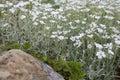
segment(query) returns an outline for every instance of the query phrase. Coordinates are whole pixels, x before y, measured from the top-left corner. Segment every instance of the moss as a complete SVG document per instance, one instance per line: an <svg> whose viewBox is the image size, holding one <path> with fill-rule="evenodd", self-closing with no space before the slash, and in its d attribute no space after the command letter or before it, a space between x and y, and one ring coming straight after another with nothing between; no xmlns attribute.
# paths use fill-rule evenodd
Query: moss
<svg viewBox="0 0 120 80"><path fill-rule="evenodd" d="M54 70L62 75L65 79L66 80L83 80L84 75L85 75L83 71L82 72L82 68L83 64L81 62L71 61L66 61L62 59L57 59L59 60L52 59L46 56L45 57L34 52L33 55L31 52L32 55L36 57L40 60L50 65Z"/></svg>

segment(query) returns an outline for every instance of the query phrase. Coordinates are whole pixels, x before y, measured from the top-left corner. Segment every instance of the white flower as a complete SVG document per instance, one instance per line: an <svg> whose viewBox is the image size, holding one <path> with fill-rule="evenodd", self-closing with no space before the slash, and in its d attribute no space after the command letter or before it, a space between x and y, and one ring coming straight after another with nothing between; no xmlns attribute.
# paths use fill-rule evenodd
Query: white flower
<svg viewBox="0 0 120 80"><path fill-rule="evenodd" d="M63 36L58 36L56 37L60 40L64 40L66 38Z"/></svg>
<svg viewBox="0 0 120 80"><path fill-rule="evenodd" d="M93 31L94 30L88 29L84 31L88 34L91 34Z"/></svg>
<svg viewBox="0 0 120 80"><path fill-rule="evenodd" d="M12 13L13 13L17 10L14 8L12 8L8 10Z"/></svg>
<svg viewBox="0 0 120 80"><path fill-rule="evenodd" d="M80 40L76 40L76 43L75 41L74 46L80 47L82 43Z"/></svg>
<svg viewBox="0 0 120 80"><path fill-rule="evenodd" d="M71 26L72 26L72 22L67 23Z"/></svg>
<svg viewBox="0 0 120 80"><path fill-rule="evenodd" d="M88 38L93 38L93 34L91 34L86 36L90 37Z"/></svg>
<svg viewBox="0 0 120 80"><path fill-rule="evenodd" d="M88 19L86 18L82 19L85 21Z"/></svg>
<svg viewBox="0 0 120 80"><path fill-rule="evenodd" d="M93 18L96 16L91 14L89 15L92 19Z"/></svg>
<svg viewBox="0 0 120 80"><path fill-rule="evenodd" d="M100 19L100 16L95 16L96 19Z"/></svg>
<svg viewBox="0 0 120 80"><path fill-rule="evenodd" d="M28 0L31 1L35 1L33 0Z"/></svg>
<svg viewBox="0 0 120 80"><path fill-rule="evenodd" d="M69 28L74 29L78 28L76 27L70 26L72 27Z"/></svg>
<svg viewBox="0 0 120 80"><path fill-rule="evenodd" d="M100 16L94 15L91 14L90 16L91 18L100 19Z"/></svg>
<svg viewBox="0 0 120 80"><path fill-rule="evenodd" d="M5 4L0 4L0 7L7 7L7 5Z"/></svg>
<svg viewBox="0 0 120 80"><path fill-rule="evenodd" d="M22 7L20 7L20 10L24 12L27 12L29 10Z"/></svg>
<svg viewBox="0 0 120 80"><path fill-rule="evenodd" d="M66 31L63 31L63 33L64 35L70 32L70 30Z"/></svg>
<svg viewBox="0 0 120 80"><path fill-rule="evenodd" d="M52 4L47 4L43 6L45 6L45 8L51 8L52 6Z"/></svg>
<svg viewBox="0 0 120 80"><path fill-rule="evenodd" d="M38 25L38 23L36 22L34 22L33 25Z"/></svg>
<svg viewBox="0 0 120 80"><path fill-rule="evenodd" d="M108 15L104 16L104 18L111 20L115 19L114 18L113 16L106 16Z"/></svg>
<svg viewBox="0 0 120 80"><path fill-rule="evenodd" d="M105 12L109 14L113 14L114 13L108 10L105 10Z"/></svg>
<svg viewBox="0 0 120 80"><path fill-rule="evenodd" d="M82 21L82 24L86 24L86 22L84 21Z"/></svg>
<svg viewBox="0 0 120 80"><path fill-rule="evenodd" d="M52 34L57 34L57 32L52 32Z"/></svg>
<svg viewBox="0 0 120 80"><path fill-rule="evenodd" d="M100 28L97 28L97 30L100 34L101 33L104 31Z"/></svg>
<svg viewBox="0 0 120 80"><path fill-rule="evenodd" d="M33 21L39 16L34 15L32 21Z"/></svg>
<svg viewBox="0 0 120 80"><path fill-rule="evenodd" d="M52 11L51 14L55 15L59 14L59 12Z"/></svg>
<svg viewBox="0 0 120 80"><path fill-rule="evenodd" d="M72 15L70 14L69 12L67 15L68 17Z"/></svg>
<svg viewBox="0 0 120 80"><path fill-rule="evenodd" d="M5 5L4 4L0 4L0 7L4 7Z"/></svg>
<svg viewBox="0 0 120 80"><path fill-rule="evenodd" d="M109 39L110 37L110 36L106 34L102 36L102 38Z"/></svg>
<svg viewBox="0 0 120 80"><path fill-rule="evenodd" d="M14 4L7 1L6 3L8 6L12 6Z"/></svg>
<svg viewBox="0 0 120 80"><path fill-rule="evenodd" d="M81 38L86 34L83 33L79 33L79 37Z"/></svg>
<svg viewBox="0 0 120 80"><path fill-rule="evenodd" d="M70 39L70 40L75 41L75 36L71 36Z"/></svg>
<svg viewBox="0 0 120 80"><path fill-rule="evenodd" d="M117 34L119 34L120 33L119 29L118 29L114 27L110 28Z"/></svg>
<svg viewBox="0 0 120 80"><path fill-rule="evenodd" d="M3 25L5 27L9 25L10 24L6 23Z"/></svg>
<svg viewBox="0 0 120 80"><path fill-rule="evenodd" d="M84 9L80 10L83 12L89 12L91 10L88 8Z"/></svg>
<svg viewBox="0 0 120 80"><path fill-rule="evenodd" d="M115 42L117 45L120 45L120 40L116 39Z"/></svg>
<svg viewBox="0 0 120 80"><path fill-rule="evenodd" d="M96 55L98 58L99 59L105 58L106 57L105 52L104 52L100 50L100 51L97 52Z"/></svg>
<svg viewBox="0 0 120 80"><path fill-rule="evenodd" d="M54 38L58 37L56 36L58 35L52 35L49 37Z"/></svg>
<svg viewBox="0 0 120 80"><path fill-rule="evenodd" d="M120 24L120 21L117 21L118 24Z"/></svg>
<svg viewBox="0 0 120 80"><path fill-rule="evenodd" d="M91 28L96 27L97 27L97 24L94 22L93 21L90 25L90 27L93 27Z"/></svg>
<svg viewBox="0 0 120 80"><path fill-rule="evenodd" d="M100 27L106 29L106 26L104 24L100 24Z"/></svg>
<svg viewBox="0 0 120 80"><path fill-rule="evenodd" d="M104 6L100 5L96 8L101 8L99 9L104 8Z"/></svg>
<svg viewBox="0 0 120 80"><path fill-rule="evenodd" d="M105 48L112 49L113 45L112 43L107 43L103 45Z"/></svg>
<svg viewBox="0 0 120 80"><path fill-rule="evenodd" d="M51 28L47 26L45 28L48 30Z"/></svg>
<svg viewBox="0 0 120 80"><path fill-rule="evenodd" d="M79 20L73 20L77 23L79 23L81 21Z"/></svg>
<svg viewBox="0 0 120 80"><path fill-rule="evenodd" d="M62 32L58 30L57 32L58 34L62 34Z"/></svg>
<svg viewBox="0 0 120 80"><path fill-rule="evenodd" d="M66 17L65 19L64 17L63 21L67 21Z"/></svg>
<svg viewBox="0 0 120 80"><path fill-rule="evenodd" d="M91 44L88 44L88 47L89 49L93 47L92 46Z"/></svg>
<svg viewBox="0 0 120 80"><path fill-rule="evenodd" d="M21 15L20 19L22 19L22 20L26 18L26 16L25 15Z"/></svg>
<svg viewBox="0 0 120 80"><path fill-rule="evenodd" d="M43 16L42 19L47 19L47 17L45 16Z"/></svg>
<svg viewBox="0 0 120 80"><path fill-rule="evenodd" d="M22 7L29 4L29 2L25 1L27 2L21 1L19 1L19 3L13 7Z"/></svg>
<svg viewBox="0 0 120 80"><path fill-rule="evenodd" d="M57 21L54 20L50 20L51 23L55 23Z"/></svg>
<svg viewBox="0 0 120 80"><path fill-rule="evenodd" d="M112 55L114 55L114 52L112 50L108 49L108 53Z"/></svg>
<svg viewBox="0 0 120 80"><path fill-rule="evenodd" d="M63 10L63 8L61 7L57 10L60 12L64 11Z"/></svg>
<svg viewBox="0 0 120 80"><path fill-rule="evenodd" d="M57 25L57 28L60 29L64 26L61 26Z"/></svg>
<svg viewBox="0 0 120 80"><path fill-rule="evenodd" d="M42 24L45 24L45 22L43 21L38 21Z"/></svg>
<svg viewBox="0 0 120 80"><path fill-rule="evenodd" d="M103 47L101 44L97 43L95 43L95 46L100 49L104 48Z"/></svg>

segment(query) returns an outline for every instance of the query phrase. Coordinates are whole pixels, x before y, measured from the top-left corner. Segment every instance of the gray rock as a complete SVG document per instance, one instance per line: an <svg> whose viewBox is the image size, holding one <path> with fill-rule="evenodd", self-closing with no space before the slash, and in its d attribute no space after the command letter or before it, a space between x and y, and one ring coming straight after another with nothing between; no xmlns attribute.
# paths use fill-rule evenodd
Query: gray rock
<svg viewBox="0 0 120 80"><path fill-rule="evenodd" d="M0 80L64 80L64 79L61 75L54 71L51 67L35 58L32 56L20 50L13 49L13 50L8 51L1 55L0 56Z"/></svg>
<svg viewBox="0 0 120 80"><path fill-rule="evenodd" d="M5 79L10 76L10 72L9 72L5 70L0 70L0 80L3 79Z"/></svg>

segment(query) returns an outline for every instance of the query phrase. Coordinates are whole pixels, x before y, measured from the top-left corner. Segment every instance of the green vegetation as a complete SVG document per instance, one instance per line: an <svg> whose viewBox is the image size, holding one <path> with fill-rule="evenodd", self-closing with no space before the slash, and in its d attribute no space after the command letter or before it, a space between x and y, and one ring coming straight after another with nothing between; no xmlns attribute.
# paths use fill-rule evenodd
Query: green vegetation
<svg viewBox="0 0 120 80"><path fill-rule="evenodd" d="M41 54L36 53L36 51L34 50L29 50L30 46L30 44L28 43L26 43L22 46L22 50L23 49L30 54L37 58L45 63L49 64L54 70L62 75L65 79L66 80L83 80L84 75L85 75L83 71L82 72L82 68L83 64L80 62L71 61L67 61L62 59L58 59L57 61L54 59L50 58L46 56L42 56ZM0 46L0 49L5 51L11 49L21 49L20 47L21 47L20 45L15 43L13 45L13 41L11 45L11 43L4 44Z"/></svg>
<svg viewBox="0 0 120 80"><path fill-rule="evenodd" d="M36 57L40 55L44 58L39 58L44 62L46 62L52 66L53 68L64 76L65 76L66 80L77 80L82 79L82 78L85 73L84 79L87 80L114 80L115 77L119 77L119 75L116 75L116 71L115 70L119 68L120 64L120 53L119 55L120 47L120 9L119 11L120 6L120 2L109 0L111 1L105 2L107 3L101 1L87 0L87 3L83 0L79 0L73 1L65 0L65 2L61 1L60 0L57 4L55 1L51 0L45 0L41 2L36 0L32 1L32 0L28 1L20 2L17 4L12 5L9 1L5 3L3 8L3 4L1 5L0 10L0 44L1 44L0 49L3 50L7 50L15 48L17 49L21 49L27 52L32 54L35 53ZM80 79L73 79L74 75L74 78L78 78ZM74 67L74 72L72 68L72 67ZM70 75L67 78L66 75ZM64 74L61 72L65 72ZM82 64L82 69L81 67Z"/></svg>

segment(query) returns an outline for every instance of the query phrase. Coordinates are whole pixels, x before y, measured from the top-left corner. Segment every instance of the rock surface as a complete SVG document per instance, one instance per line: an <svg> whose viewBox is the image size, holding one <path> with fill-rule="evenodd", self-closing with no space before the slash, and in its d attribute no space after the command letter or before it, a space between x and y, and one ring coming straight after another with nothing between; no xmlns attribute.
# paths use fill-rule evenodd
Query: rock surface
<svg viewBox="0 0 120 80"><path fill-rule="evenodd" d="M12 49L14 50L9 50L9 51L4 53L1 55L0 56L0 80L64 80L62 76L54 71L51 67L44 63L38 60L32 56L20 50L18 50Z"/></svg>

